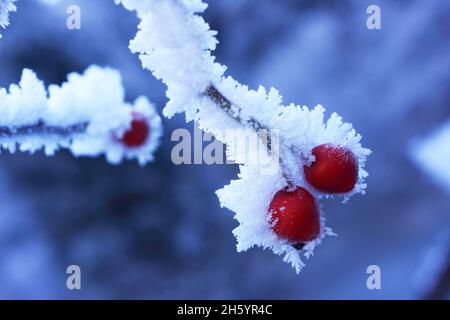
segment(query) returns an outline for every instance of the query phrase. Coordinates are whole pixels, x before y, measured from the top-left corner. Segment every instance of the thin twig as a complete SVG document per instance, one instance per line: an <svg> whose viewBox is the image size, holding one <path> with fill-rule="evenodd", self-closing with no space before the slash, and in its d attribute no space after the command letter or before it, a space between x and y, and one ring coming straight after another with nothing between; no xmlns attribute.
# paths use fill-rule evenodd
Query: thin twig
<svg viewBox="0 0 450 320"><path fill-rule="evenodd" d="M258 136L264 143L268 151L272 155L277 157L281 167L283 176L288 184L289 188L293 188L295 185L291 179L288 171L283 163L283 160L279 153L279 150L273 150L273 143L271 135L272 133L270 129L265 125L256 119L251 117L247 120L243 120L241 115L242 109L236 105L223 95L215 86L211 84L207 88L204 92L203 95L208 97L228 115L233 119L242 124L246 125L250 127L257 132ZM290 149L291 153L293 151Z"/></svg>
<svg viewBox="0 0 450 320"><path fill-rule="evenodd" d="M37 123L30 125L18 126L16 127L0 126L0 137L3 138L7 137L8 138L15 136L40 135L56 135L64 137L67 137L73 134L81 133L85 132L88 126L88 122L80 123L64 127L47 125L43 120L39 120Z"/></svg>
<svg viewBox="0 0 450 320"><path fill-rule="evenodd" d="M234 104L219 91L214 85L210 85L205 91L204 95L208 97L215 103L231 117L238 122L248 125L257 132L258 136L263 140L269 152L272 152L272 142L270 134L270 129L254 118L250 117L249 119L244 121L241 116L242 109Z"/></svg>

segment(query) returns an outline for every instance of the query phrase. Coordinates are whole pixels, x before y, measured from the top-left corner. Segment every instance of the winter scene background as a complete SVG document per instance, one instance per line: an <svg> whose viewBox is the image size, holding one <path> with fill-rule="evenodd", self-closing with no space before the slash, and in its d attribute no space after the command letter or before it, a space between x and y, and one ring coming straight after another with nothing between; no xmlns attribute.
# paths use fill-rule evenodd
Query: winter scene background
<svg viewBox="0 0 450 320"><path fill-rule="evenodd" d="M226 1L210 0L204 18L218 34L217 60L229 67L228 74L253 88L274 86L282 93L285 101L308 105L323 104L328 113L337 112L363 136L363 144L373 151L365 167L369 173L367 195L357 195L345 206L338 201L322 201L328 224L339 236L325 239L299 275L268 250L254 249L238 254L232 230L238 225L229 210L221 208L214 192L236 177L238 170L236 165L174 165L171 159L171 132L179 127L194 131L192 123L186 124L183 114L164 121L164 135L154 161L141 168L134 160L113 166L102 158L75 158L66 150L48 158L42 151L35 154L1 152L0 160L0 298L53 299L405 299L450 297L450 21L450 2L445 0L428 1L414 0L359 1L353 0L240 0ZM166 103L164 85L142 68L138 58L129 52L128 45L136 33L137 17L109 0L44 1L20 0L0 43L0 88L19 82L23 67L33 69L46 84L62 84L70 72L82 72L92 64L111 67L121 72L128 102L144 94L154 103L160 113ZM66 289L66 267L75 264L82 269L82 290ZM382 30L369 30L366 25L367 8L371 3L381 6ZM73 4L81 6L82 30L68 30L66 8ZM381 290L369 290L366 284L370 264L381 267Z"/></svg>

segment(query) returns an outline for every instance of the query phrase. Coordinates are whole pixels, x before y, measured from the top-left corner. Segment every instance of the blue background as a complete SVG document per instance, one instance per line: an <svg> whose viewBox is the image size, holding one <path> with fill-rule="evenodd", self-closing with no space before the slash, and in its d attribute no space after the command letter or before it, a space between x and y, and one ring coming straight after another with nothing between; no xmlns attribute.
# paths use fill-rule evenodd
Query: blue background
<svg viewBox="0 0 450 320"><path fill-rule="evenodd" d="M170 159L171 147L170 134L174 129L183 127L193 130L193 124L185 124L182 114L164 122L165 134L155 162L141 168L133 162L111 167L104 159L80 159L63 152L50 159L39 153L34 155L1 153L0 158L0 298L127 299L199 298L378 299L409 299L423 297L434 282L441 263L438 257L448 251L450 197L411 161L410 148L414 139L425 136L450 117L450 1L385 1L211 0L205 18L219 34L218 60L229 67L228 74L256 89L259 84L276 87L284 96L285 102L310 105L323 104L329 113L338 112L363 135L363 145L373 150L366 167L370 173L368 195L355 197L345 206L334 200L323 201L328 223L340 236L326 239L299 275L272 252L255 249L238 255L235 250L235 240L231 232L237 225L232 213L220 207L214 192L237 176L237 166L173 165ZM112 0L66 1L52 7L35 0L18 0L18 9L0 41L0 86L4 87L19 80L22 68L32 68L47 84L63 82L68 72L81 72L93 63L121 70L129 101L144 93L156 103L160 112L165 104L164 86L141 68L138 58L128 51L128 41L134 37L138 21L134 14L114 5ZM82 291L66 290L66 266L78 264L82 271ZM66 9L69 4L81 5L82 29L74 32L66 29ZM369 4L379 4L382 14L382 30L368 30L366 9ZM368 290L366 268L372 264L380 265L382 274L382 290Z"/></svg>

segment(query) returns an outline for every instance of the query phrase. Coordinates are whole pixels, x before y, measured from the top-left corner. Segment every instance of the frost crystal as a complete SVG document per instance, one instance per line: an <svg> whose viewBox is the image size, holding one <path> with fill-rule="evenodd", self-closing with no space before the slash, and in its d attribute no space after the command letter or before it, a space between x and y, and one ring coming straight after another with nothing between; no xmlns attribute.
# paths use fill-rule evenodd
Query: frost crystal
<svg viewBox="0 0 450 320"><path fill-rule="evenodd" d="M115 0L129 10L134 10L141 20L138 33L129 45L132 52L138 53L143 66L166 84L169 101L163 112L169 118L178 113L184 113L187 121L197 121L202 130L214 134L216 138L227 145L228 157L240 165L239 178L217 192L221 205L234 212L239 225L233 232L237 239L237 251L243 251L255 246L267 248L280 255L299 272L304 265L298 250L275 235L270 226L268 208L270 201L277 191L289 185L303 186L318 198L325 196L314 190L305 182L301 168L313 160L312 148L325 142L347 147L355 154L359 164L359 177L357 185L352 192L343 195L344 202L353 194L365 192L367 172L363 169L370 150L363 148L360 143L361 137L348 123L344 123L337 114L332 114L328 120L324 120L324 109L321 105L311 109L305 106L282 106L282 97L273 87L268 91L261 86L256 92L224 75L226 68L216 62L212 53L217 43L216 34L199 15L208 7L202 0ZM236 140L226 133L232 130L240 130L242 136L258 129L265 129L268 134L258 141L276 160L276 165L270 174L264 173L261 164L248 161L248 154L236 145ZM335 235L332 231L324 225L325 220L322 213L321 236L304 247L304 256L309 257L325 235ZM279 151L275 152L272 143L276 143ZM267 140L273 134L276 139Z"/></svg>
<svg viewBox="0 0 450 320"><path fill-rule="evenodd" d="M0 28L6 28L9 24L9 13L12 12L16 11L16 7L13 3L17 0L0 0ZM0 33L0 37L1 39L1 35Z"/></svg>
<svg viewBox="0 0 450 320"><path fill-rule="evenodd" d="M421 169L431 176L434 181L439 184L450 193L450 120L449 120L441 126L433 133L428 137L419 141L415 141L412 145L410 152L414 161L418 164Z"/></svg>
<svg viewBox="0 0 450 320"><path fill-rule="evenodd" d="M98 156L104 153L109 163L118 164L123 158L130 159L137 159L142 165L153 159L153 153L157 147L162 132L161 125L161 120L148 100L143 97L138 98L133 106L124 102L125 96L119 72L112 69L92 66L82 75L74 73L68 75L68 81L60 86L50 85L47 91L43 84L31 70L24 69L19 85L12 84L8 90L0 87L0 147L14 153L18 146L20 151L28 151L32 153L42 148L47 155L53 155L59 148L67 148L76 156ZM138 148L128 148L117 141L130 126L132 118L132 112L138 112L147 118L151 129L150 136L144 145Z"/></svg>

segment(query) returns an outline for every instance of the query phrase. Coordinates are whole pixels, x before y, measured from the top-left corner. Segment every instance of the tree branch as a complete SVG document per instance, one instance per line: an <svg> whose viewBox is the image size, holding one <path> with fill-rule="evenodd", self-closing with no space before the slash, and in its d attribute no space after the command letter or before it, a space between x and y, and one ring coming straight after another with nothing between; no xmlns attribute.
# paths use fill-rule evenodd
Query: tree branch
<svg viewBox="0 0 450 320"><path fill-rule="evenodd" d="M67 137L73 134L81 133L85 132L88 126L88 122L80 123L64 127L46 125L43 120L40 120L35 124L16 127L0 126L0 136L1 138L17 136L40 135L56 135L64 137Z"/></svg>
<svg viewBox="0 0 450 320"><path fill-rule="evenodd" d="M228 115L239 123L248 125L255 130L260 138L262 138L269 152L272 152L272 142L270 134L270 129L257 120L253 118L245 121L241 118L241 113L242 109L234 104L219 91L214 85L211 85L205 90L204 95L208 97L217 105Z"/></svg>

